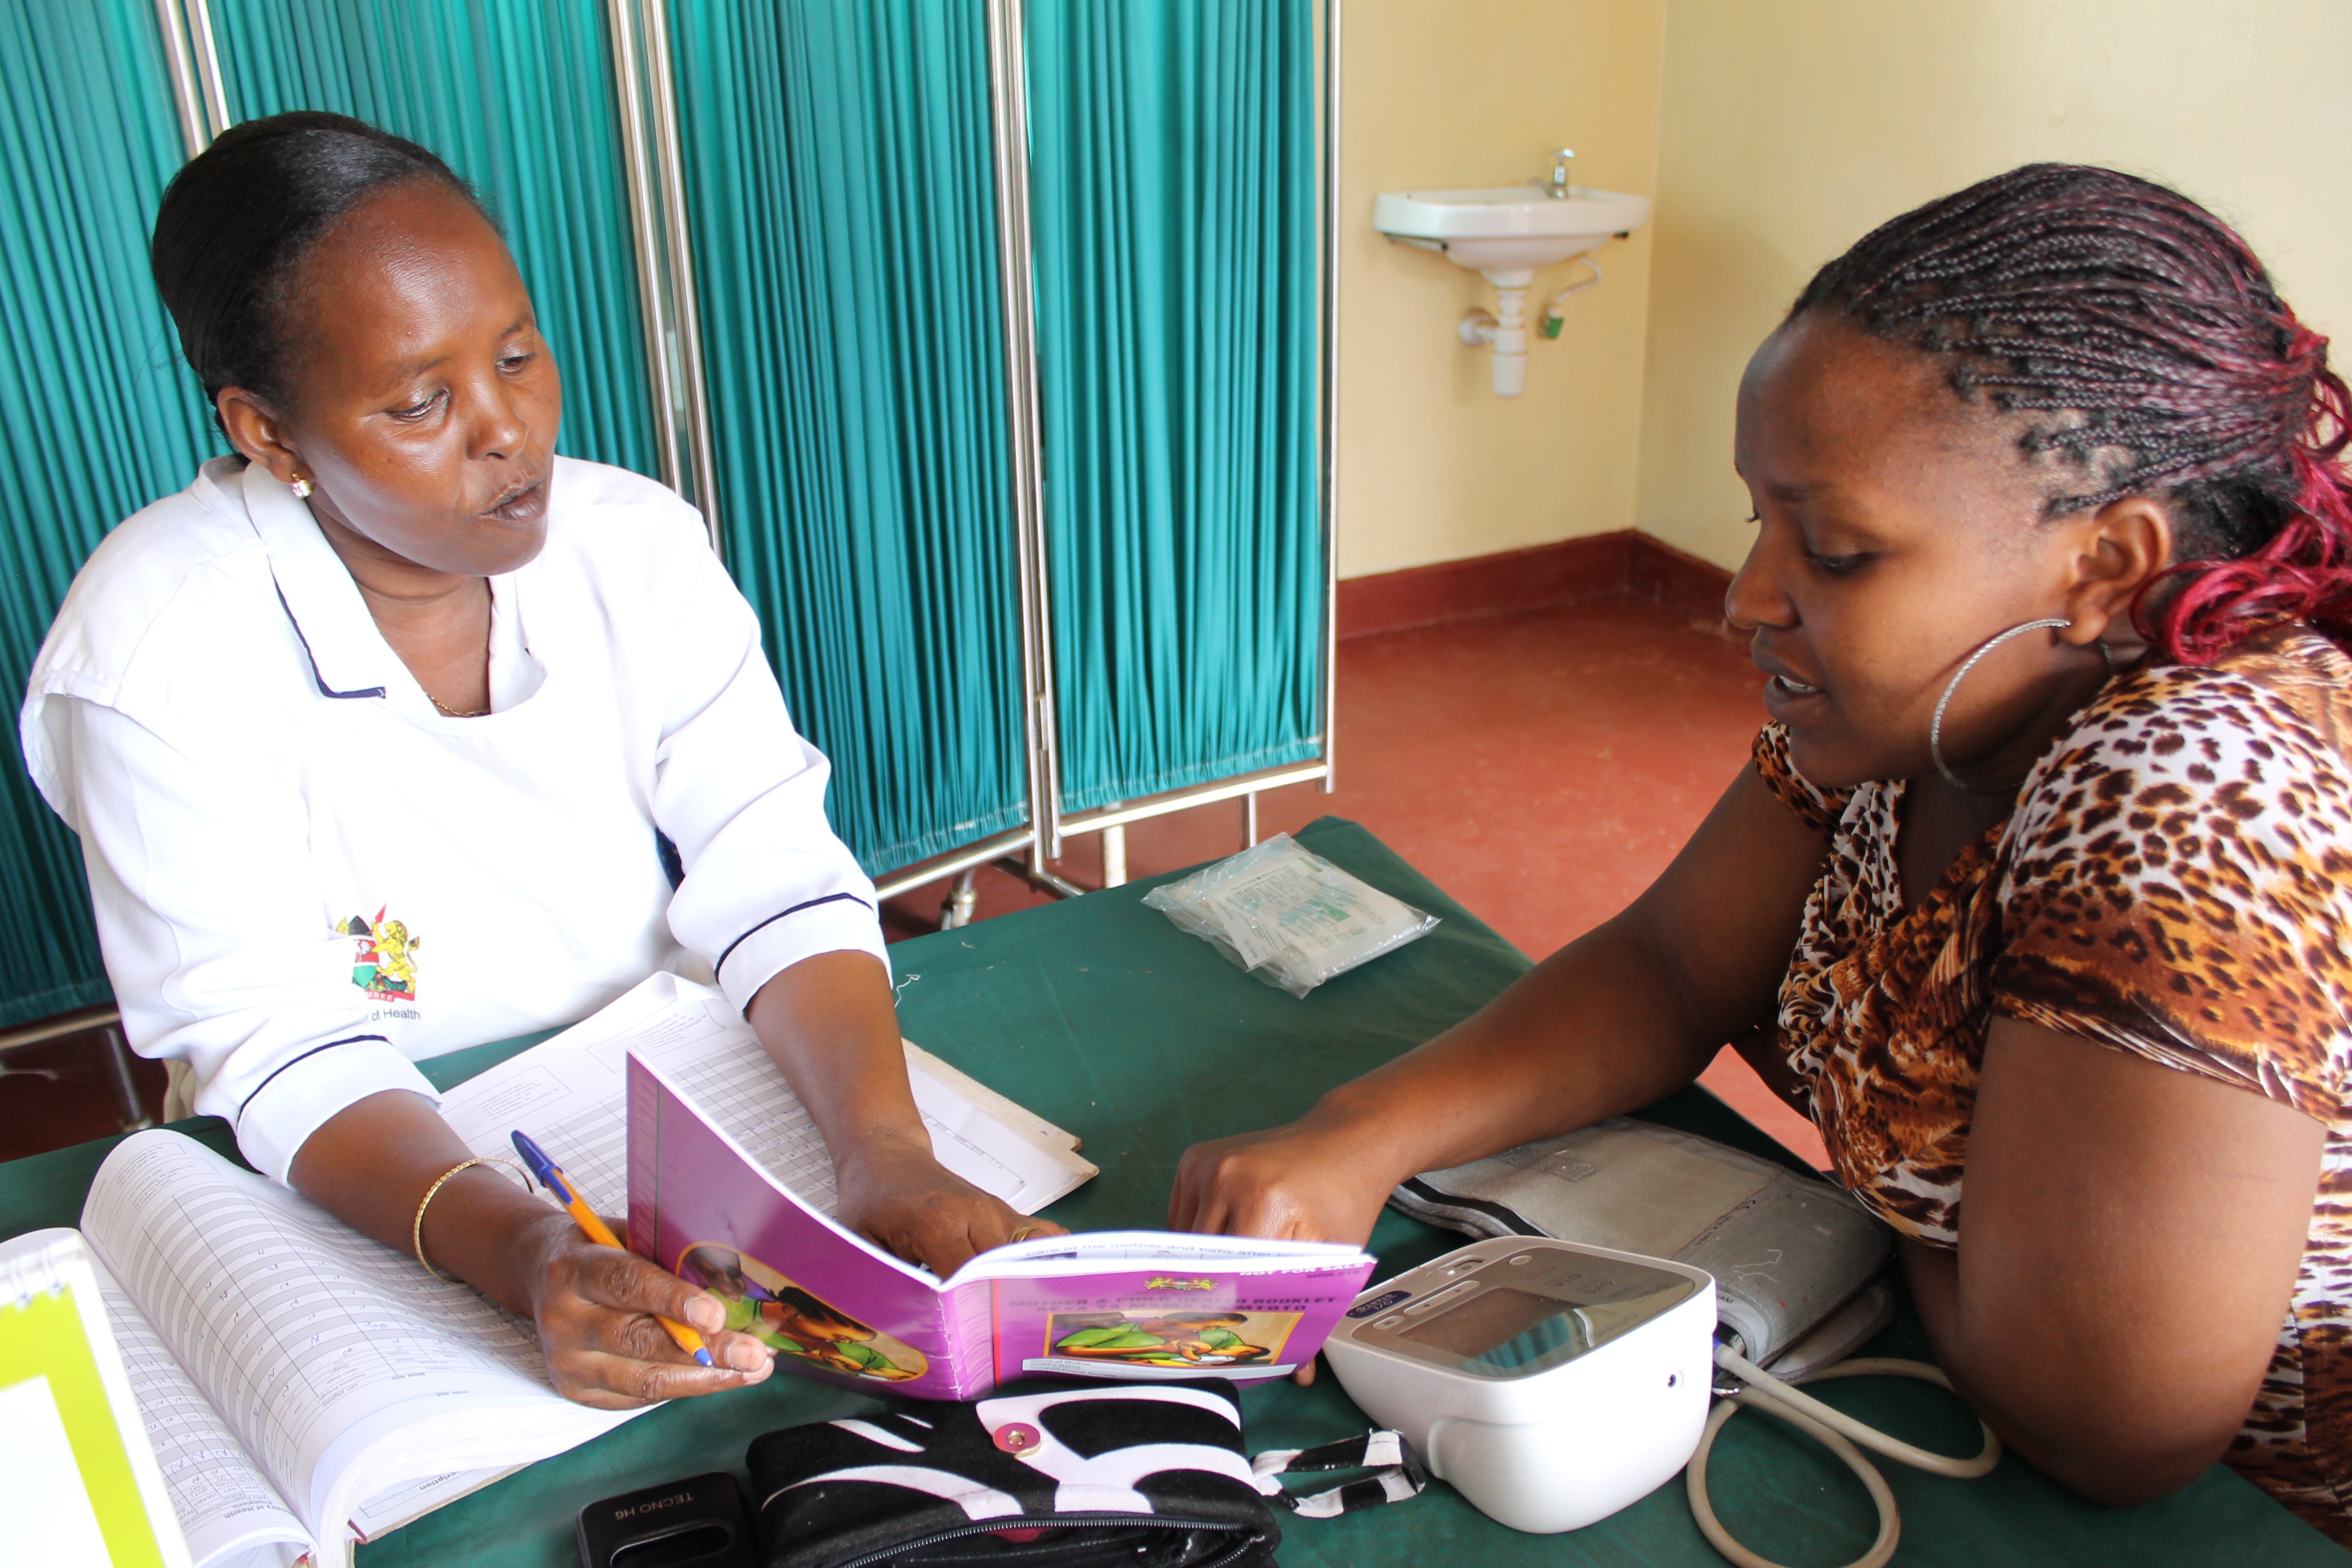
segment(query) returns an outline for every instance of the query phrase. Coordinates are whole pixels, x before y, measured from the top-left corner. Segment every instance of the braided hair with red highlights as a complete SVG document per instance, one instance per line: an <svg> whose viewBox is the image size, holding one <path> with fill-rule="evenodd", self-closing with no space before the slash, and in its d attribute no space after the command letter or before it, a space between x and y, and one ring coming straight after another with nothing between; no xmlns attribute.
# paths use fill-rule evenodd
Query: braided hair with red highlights
<svg viewBox="0 0 2352 1568"><path fill-rule="evenodd" d="M2078 478L2046 499L2045 516L2067 516L2137 494L2165 501L2173 519L2175 563L2145 589L2134 612L2143 633L2168 658L2204 664L2259 627L2284 618L2302 619L2352 645L2352 480L2340 458L2352 434L2352 393L2326 363L2327 341L2297 321L2243 240L2195 202L2154 183L2097 167L2033 163L1919 207L1877 228L1814 276L1790 313L1829 312L1879 338L1951 360L1948 384L1962 399L1988 398L1999 410L2038 415L2020 442L2029 458L2051 454Z"/></svg>

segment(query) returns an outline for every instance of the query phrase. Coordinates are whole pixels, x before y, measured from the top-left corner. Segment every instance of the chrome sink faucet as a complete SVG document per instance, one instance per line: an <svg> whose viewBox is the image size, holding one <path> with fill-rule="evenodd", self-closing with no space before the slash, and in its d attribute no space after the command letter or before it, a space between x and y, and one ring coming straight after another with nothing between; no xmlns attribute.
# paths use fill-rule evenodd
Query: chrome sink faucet
<svg viewBox="0 0 2352 1568"><path fill-rule="evenodd" d="M1530 179L1528 183L1544 190L1550 199L1569 199L1571 195L1569 174L1569 163L1576 155L1571 148L1560 148L1554 152L1555 164L1548 182L1542 179Z"/></svg>

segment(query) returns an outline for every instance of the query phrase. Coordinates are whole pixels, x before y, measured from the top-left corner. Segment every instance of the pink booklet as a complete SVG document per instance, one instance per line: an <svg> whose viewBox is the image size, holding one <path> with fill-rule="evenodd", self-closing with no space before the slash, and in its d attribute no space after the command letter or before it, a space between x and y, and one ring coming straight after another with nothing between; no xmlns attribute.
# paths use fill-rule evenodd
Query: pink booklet
<svg viewBox="0 0 2352 1568"><path fill-rule="evenodd" d="M761 1337L795 1369L851 1386L937 1399L971 1399L1024 1373L1061 1373L1128 1380L1282 1376L1312 1358L1368 1278L1375 1259L1351 1246L1131 1231L1034 1238L981 1254L945 1280L894 1257L835 1221L830 1171L780 1171L759 1113L692 1072L630 1053L627 1061L628 1245L728 1302L730 1327Z"/></svg>

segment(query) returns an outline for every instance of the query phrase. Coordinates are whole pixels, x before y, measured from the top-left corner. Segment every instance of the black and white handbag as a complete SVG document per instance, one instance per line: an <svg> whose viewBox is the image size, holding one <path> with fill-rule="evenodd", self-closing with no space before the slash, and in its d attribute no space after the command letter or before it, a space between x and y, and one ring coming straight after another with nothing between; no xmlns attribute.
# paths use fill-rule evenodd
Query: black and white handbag
<svg viewBox="0 0 2352 1568"><path fill-rule="evenodd" d="M747 1458L766 1568L950 1568L992 1564L1058 1568L1255 1568L1274 1563L1277 1506L1320 1517L1412 1496L1424 1482L1419 1463L1391 1432L1370 1434L1312 1450L1246 1456L1235 1389L1220 1379L1129 1385L1075 1379L1025 1379L974 1403L910 1405L869 1417L789 1427L755 1439ZM1381 1473L1306 1498L1286 1497L1278 1479L1283 1473L1368 1468Z"/></svg>

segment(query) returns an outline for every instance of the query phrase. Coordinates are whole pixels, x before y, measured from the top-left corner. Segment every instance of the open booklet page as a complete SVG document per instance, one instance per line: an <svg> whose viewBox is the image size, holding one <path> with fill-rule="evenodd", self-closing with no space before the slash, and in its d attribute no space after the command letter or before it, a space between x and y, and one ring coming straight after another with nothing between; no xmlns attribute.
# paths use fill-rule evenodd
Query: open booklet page
<svg viewBox="0 0 2352 1568"><path fill-rule="evenodd" d="M657 973L586 1021L445 1093L441 1114L476 1153L511 1155L510 1131L524 1130L548 1152L598 1212L617 1215L625 1205L625 1058L632 1051L679 1073L727 1100L761 1162L828 1214L835 1205L831 1159L816 1126L749 1028L719 992L674 975ZM1033 1213L1094 1176L1097 1169L1076 1153L1076 1140L908 1043L910 1086L941 1164L1023 1213Z"/></svg>
<svg viewBox="0 0 2352 1568"><path fill-rule="evenodd" d="M562 1399L549 1384L532 1332L465 1286L432 1279L405 1257L355 1234L306 1200L236 1166L178 1133L156 1130L124 1141L100 1169L83 1213L83 1232L171 1360L218 1421L208 1425L177 1385L167 1390L182 1435L156 1440L207 1478L187 1480L194 1512L221 1537L255 1539L276 1524L257 1481L262 1479L328 1562L345 1560L351 1537L394 1509L405 1517L480 1483L483 1476L575 1447L635 1414L594 1411ZM227 1434L246 1462L203 1463Z"/></svg>
<svg viewBox="0 0 2352 1568"><path fill-rule="evenodd" d="M988 1336L996 1378L1048 1373L1145 1381L1217 1375L1243 1380L1285 1375L1312 1358L1367 1280L1375 1261L1359 1248L1344 1245L1125 1230L1039 1238L978 1256L945 1283L957 1298L986 1289Z"/></svg>
<svg viewBox="0 0 2352 1568"><path fill-rule="evenodd" d="M867 1388L933 1398L968 1399L1028 1370L1074 1371L1125 1378L1279 1375L1311 1357L1368 1277L1374 1261L1355 1247L1132 1232L1034 1238L981 1254L946 1281L876 1247L832 1217L832 1183L802 1176L779 1153L780 1131L759 1097L698 1058L681 1065L634 1054L629 1060L629 1232L631 1245L728 1303L730 1326L767 1342L793 1369Z"/></svg>

